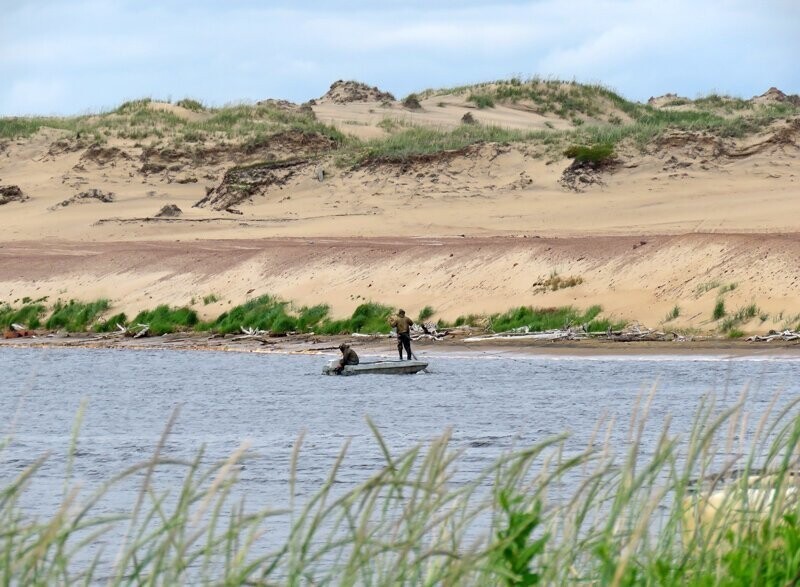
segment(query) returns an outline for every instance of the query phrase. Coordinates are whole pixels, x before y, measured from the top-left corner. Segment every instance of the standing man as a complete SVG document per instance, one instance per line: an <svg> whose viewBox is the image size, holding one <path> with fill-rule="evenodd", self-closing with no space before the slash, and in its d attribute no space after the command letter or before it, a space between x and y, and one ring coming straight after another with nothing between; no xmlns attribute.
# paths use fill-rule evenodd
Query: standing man
<svg viewBox="0 0 800 587"><path fill-rule="evenodd" d="M412 320L406 316L404 309L399 309L397 315L389 317L389 323L397 332L397 346L401 362L403 359L403 348L405 348L408 360L412 359L410 332L410 327L414 324Z"/></svg>

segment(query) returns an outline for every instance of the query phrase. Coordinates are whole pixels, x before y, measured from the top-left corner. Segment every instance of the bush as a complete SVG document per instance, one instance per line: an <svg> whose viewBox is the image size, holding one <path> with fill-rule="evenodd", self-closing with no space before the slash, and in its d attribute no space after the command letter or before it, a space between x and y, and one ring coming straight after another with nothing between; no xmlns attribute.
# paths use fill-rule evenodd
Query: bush
<svg viewBox="0 0 800 587"><path fill-rule="evenodd" d="M403 107L412 110L418 110L422 108L421 104L417 95L413 93L405 98L402 102Z"/></svg>
<svg viewBox="0 0 800 587"><path fill-rule="evenodd" d="M590 146L573 145L564 151L565 156L574 159L575 163L579 164L602 165L612 161L615 157L614 146L610 143L603 143Z"/></svg>
<svg viewBox="0 0 800 587"><path fill-rule="evenodd" d="M204 111L205 109L204 105L199 101L189 98L184 98L176 103L177 106L185 108L192 111L197 112Z"/></svg>
<svg viewBox="0 0 800 587"><path fill-rule="evenodd" d="M466 100L475 104L479 109L492 108L495 106L495 103L491 96L483 94L471 94Z"/></svg>

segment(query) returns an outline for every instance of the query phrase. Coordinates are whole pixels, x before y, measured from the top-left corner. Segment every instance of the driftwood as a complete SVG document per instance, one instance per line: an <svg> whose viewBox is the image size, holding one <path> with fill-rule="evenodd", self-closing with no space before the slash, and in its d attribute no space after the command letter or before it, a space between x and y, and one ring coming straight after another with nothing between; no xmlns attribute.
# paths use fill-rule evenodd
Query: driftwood
<svg viewBox="0 0 800 587"><path fill-rule="evenodd" d="M492 340L541 340L545 341L564 340L578 340L587 338L587 333L581 329L577 329L571 328L550 330L538 332L530 332L529 327L522 327L513 330L502 332L465 338L463 342L478 342Z"/></svg>
<svg viewBox="0 0 800 587"><path fill-rule="evenodd" d="M428 340L441 341L450 333L446 330L440 332L438 329L436 324L432 322L426 322L421 324L413 324L410 329L410 336L412 340L416 341L424 339Z"/></svg>
<svg viewBox="0 0 800 587"><path fill-rule="evenodd" d="M675 332L668 333L647 328L636 323L634 323L618 331L608 330L604 333L591 333L590 336L595 337L599 337L618 342L651 341L686 341L685 337Z"/></svg>
<svg viewBox="0 0 800 587"><path fill-rule="evenodd" d="M683 336L673 332L667 333L653 330L633 323L622 330L614 331L610 329L605 332L588 332L586 325L578 327L567 327L563 329L555 329L537 332L531 332L528 326L524 326L503 332L476 336L466 338L463 342L475 342L491 340L536 340L545 341L568 340L581 340L591 338L603 338L616 342L686 340Z"/></svg>
<svg viewBox="0 0 800 587"><path fill-rule="evenodd" d="M755 335L744 339L749 342L770 342L778 340L781 341L789 341L800 340L800 332L793 330L785 330L781 332L777 332L772 329L767 335L763 336Z"/></svg>
<svg viewBox="0 0 800 587"><path fill-rule="evenodd" d="M123 336L137 338L148 336L149 328L149 324L143 324L139 323L134 326L125 326L117 323L118 332L115 334L122 334Z"/></svg>
<svg viewBox="0 0 800 587"><path fill-rule="evenodd" d="M12 323L9 328L5 329L3 332L3 338L8 339L26 337L31 337L35 336L35 332L26 328L25 326L17 323Z"/></svg>

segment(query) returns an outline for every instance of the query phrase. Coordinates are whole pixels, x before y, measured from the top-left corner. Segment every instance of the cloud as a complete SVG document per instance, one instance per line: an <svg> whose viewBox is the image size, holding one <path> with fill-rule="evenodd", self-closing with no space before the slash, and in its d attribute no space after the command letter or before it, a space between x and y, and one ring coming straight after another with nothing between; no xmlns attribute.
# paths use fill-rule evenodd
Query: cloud
<svg viewBox="0 0 800 587"><path fill-rule="evenodd" d="M55 97L37 96L39 106L66 113L112 105L135 96L192 95L211 104L276 96L301 101L320 95L335 78L357 77L400 95L419 89L501 78L514 74L551 76L608 83L631 98L643 99L654 93L677 91L693 95L713 89L753 95L774 84L789 92L800 92L800 72L793 61L800 52L800 36L795 33L800 19L800 3L789 0L768 0L759 4L744 1L676 0L667 4L649 0L553 0L489 2L485 0L415 0L390 4L353 0L278 0L268 3L250 0L142 3L129 0L35 0L11 6L0 23L0 78L9 82L0 86L0 115L31 111L13 88L36 82L43 92L52 78L61 81L51 87Z"/></svg>

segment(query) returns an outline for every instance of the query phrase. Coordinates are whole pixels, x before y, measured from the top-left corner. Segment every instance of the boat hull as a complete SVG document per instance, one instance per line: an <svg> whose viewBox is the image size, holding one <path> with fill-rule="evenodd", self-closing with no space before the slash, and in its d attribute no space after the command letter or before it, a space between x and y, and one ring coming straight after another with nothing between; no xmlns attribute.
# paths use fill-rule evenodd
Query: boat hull
<svg viewBox="0 0 800 587"><path fill-rule="evenodd" d="M422 361L398 361L381 361L361 363L357 365L346 365L341 374L342 375L382 374L387 375L410 374L414 374L426 368L429 363ZM323 369L323 374L328 375L337 375L334 369L338 366L338 360L331 360Z"/></svg>

